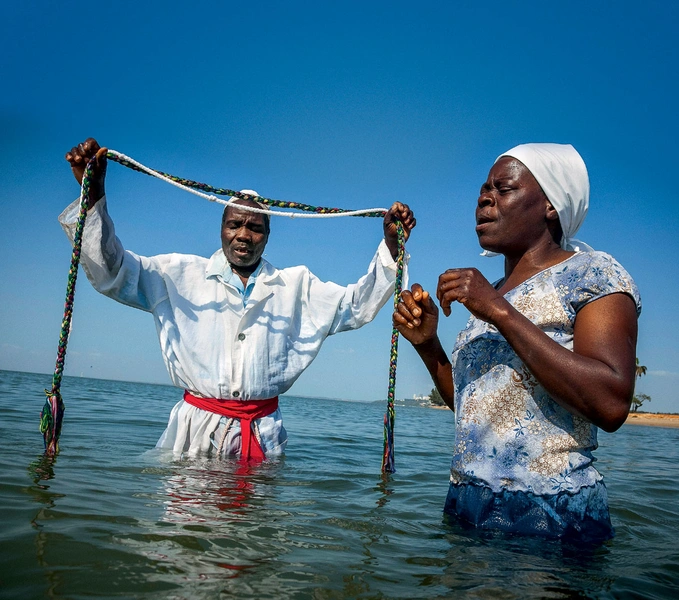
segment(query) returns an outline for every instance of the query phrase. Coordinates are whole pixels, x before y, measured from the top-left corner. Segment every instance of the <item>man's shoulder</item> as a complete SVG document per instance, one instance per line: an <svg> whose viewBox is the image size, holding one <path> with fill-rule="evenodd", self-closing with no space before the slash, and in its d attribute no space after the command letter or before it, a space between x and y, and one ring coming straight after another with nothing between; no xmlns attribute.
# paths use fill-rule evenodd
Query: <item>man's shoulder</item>
<svg viewBox="0 0 679 600"><path fill-rule="evenodd" d="M201 256L181 253L169 253L152 256L153 262L160 266L162 270L169 274L181 274L187 271L199 270L204 272L207 266L209 259Z"/></svg>
<svg viewBox="0 0 679 600"><path fill-rule="evenodd" d="M278 268L262 258L262 269L260 275L263 275L265 279L272 279L277 277L288 283L309 277L311 274L310 270L304 265L293 266L281 268Z"/></svg>

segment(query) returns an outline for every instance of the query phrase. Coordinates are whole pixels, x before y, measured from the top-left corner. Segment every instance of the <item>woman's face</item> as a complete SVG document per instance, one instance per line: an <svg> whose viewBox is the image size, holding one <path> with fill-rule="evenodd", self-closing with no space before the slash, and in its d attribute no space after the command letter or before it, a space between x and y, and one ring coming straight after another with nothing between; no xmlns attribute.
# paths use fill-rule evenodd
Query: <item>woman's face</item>
<svg viewBox="0 0 679 600"><path fill-rule="evenodd" d="M494 164L489 173L487 181L482 185L476 209L476 230L480 245L486 250L504 254L521 254L533 246L546 235L551 239L547 221L559 218L532 174L520 161L511 157L503 157Z"/></svg>

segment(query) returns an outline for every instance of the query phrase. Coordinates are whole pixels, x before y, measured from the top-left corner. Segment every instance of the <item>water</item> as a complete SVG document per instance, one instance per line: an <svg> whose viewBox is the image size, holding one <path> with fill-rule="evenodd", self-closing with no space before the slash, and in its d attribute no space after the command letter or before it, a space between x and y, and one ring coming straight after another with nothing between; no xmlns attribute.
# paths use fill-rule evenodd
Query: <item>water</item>
<svg viewBox="0 0 679 600"><path fill-rule="evenodd" d="M413 406L397 406L396 437L397 474L380 476L384 403L367 404L287 396L280 400L290 440L285 458L246 469L234 461L179 461L152 450L180 391L170 387L66 377L62 388L67 406L61 453L54 464L42 461L42 439L36 427L50 376L0 371L0 598L315 598L676 598L679 593L679 502L679 430L626 425L614 435L601 434L598 465L606 476L616 537L601 547L587 548L533 539L482 534L442 519L452 445L453 420L451 412Z"/></svg>

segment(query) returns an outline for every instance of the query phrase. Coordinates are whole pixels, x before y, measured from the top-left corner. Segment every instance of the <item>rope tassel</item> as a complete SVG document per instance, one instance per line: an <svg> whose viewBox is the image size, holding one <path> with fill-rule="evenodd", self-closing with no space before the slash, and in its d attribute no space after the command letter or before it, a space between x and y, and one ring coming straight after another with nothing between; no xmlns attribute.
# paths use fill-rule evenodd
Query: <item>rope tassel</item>
<svg viewBox="0 0 679 600"><path fill-rule="evenodd" d="M52 456L56 455L59 449L58 442L60 436L64 410L64 404L60 393L46 390L47 399L41 413L40 430L43 434L46 454Z"/></svg>
<svg viewBox="0 0 679 600"><path fill-rule="evenodd" d="M46 455L56 455L59 450L59 441L65 407L60 391L73 310L76 282L81 253L83 231L86 218L94 158L88 164L83 175L79 215L76 223L71 262L68 277L65 307L60 334L55 370L51 390L45 390L47 398L41 414L40 429L43 435ZM114 150L108 150L107 158L133 170L158 178L210 201L226 205L233 203L237 199L251 200L279 209L283 208L299 210L304 214L239 205L240 209L277 216L287 216L291 218L312 218L349 216L364 217L384 217L388 210L382 208L351 210L316 206L261 197L181 178L149 168L129 157ZM382 472L394 473L394 401L398 339L398 331L394 328L392 332L387 409L384 421L384 448L382 464ZM401 223L397 221L398 250L394 302L397 307L401 291L403 273L405 234ZM217 198L214 194L231 197L227 200Z"/></svg>

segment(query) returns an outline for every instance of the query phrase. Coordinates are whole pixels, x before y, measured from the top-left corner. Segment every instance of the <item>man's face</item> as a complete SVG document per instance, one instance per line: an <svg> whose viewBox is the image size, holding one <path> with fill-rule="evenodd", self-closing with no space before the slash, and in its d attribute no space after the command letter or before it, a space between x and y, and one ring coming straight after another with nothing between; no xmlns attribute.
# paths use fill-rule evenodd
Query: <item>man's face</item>
<svg viewBox="0 0 679 600"><path fill-rule="evenodd" d="M264 215L260 213L256 213L238 208L237 204L259 207L255 202L245 200L232 204L226 208L223 216L221 229L222 249L230 265L238 272L252 272L256 268L263 253L268 240L269 230L268 223Z"/></svg>

